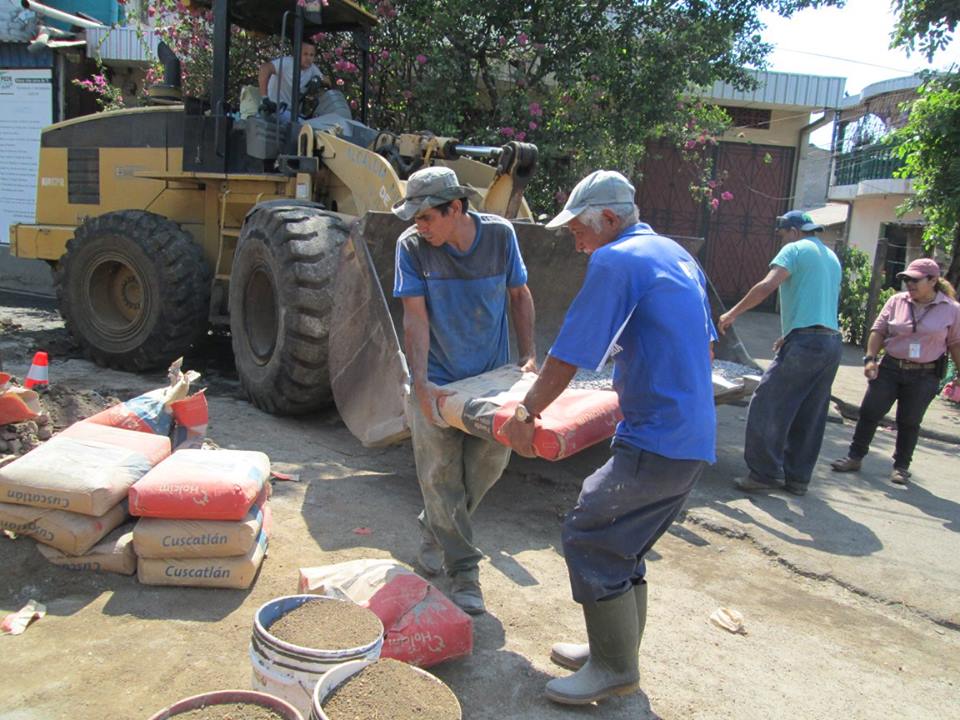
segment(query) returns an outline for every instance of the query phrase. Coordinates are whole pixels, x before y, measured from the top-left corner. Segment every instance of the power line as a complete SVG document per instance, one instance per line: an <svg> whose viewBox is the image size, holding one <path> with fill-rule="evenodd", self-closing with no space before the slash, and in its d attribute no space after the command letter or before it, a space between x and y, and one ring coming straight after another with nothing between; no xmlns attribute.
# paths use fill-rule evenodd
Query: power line
<svg viewBox="0 0 960 720"><path fill-rule="evenodd" d="M794 53L819 57L846 62L848 63L861 65L911 74L915 74L915 71L867 62L859 60L826 54L777 46L777 50Z"/></svg>

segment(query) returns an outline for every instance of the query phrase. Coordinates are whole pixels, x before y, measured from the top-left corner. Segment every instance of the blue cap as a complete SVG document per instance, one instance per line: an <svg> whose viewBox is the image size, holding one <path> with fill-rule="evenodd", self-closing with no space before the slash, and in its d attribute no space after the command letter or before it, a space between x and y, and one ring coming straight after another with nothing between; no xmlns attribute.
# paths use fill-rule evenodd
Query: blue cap
<svg viewBox="0 0 960 720"><path fill-rule="evenodd" d="M809 214L800 210L792 210L781 216L777 217L776 229L781 230L795 228L804 232L819 232L824 230L823 226L815 222Z"/></svg>

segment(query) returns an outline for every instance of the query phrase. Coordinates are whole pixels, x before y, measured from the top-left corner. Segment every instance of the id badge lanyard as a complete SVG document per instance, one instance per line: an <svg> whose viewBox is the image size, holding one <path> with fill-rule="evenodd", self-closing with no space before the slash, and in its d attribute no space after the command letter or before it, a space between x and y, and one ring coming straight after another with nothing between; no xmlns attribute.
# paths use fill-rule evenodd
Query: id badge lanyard
<svg viewBox="0 0 960 720"><path fill-rule="evenodd" d="M912 302L908 302L911 319L913 334L916 335L919 323L929 311L932 305L927 307L921 315L919 319L916 316L914 306ZM909 345L909 356L911 360L917 360L920 356L921 346L921 342L911 342Z"/></svg>

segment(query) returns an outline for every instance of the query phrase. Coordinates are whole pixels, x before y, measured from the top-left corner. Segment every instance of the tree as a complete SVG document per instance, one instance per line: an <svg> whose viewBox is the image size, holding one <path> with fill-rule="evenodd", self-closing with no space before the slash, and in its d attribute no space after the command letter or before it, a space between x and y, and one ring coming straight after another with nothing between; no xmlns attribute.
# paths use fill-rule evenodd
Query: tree
<svg viewBox="0 0 960 720"><path fill-rule="evenodd" d="M931 61L938 50L945 49L952 39L952 35L960 19L960 4L955 0L894 0L893 10L899 16L891 37L891 47L901 47L912 53L918 43L921 52Z"/></svg>
<svg viewBox="0 0 960 720"><path fill-rule="evenodd" d="M919 98L913 103L907 124L888 138L897 148L897 153L906 163L898 172L899 177L912 178L915 194L901 207L902 211L913 209L921 211L928 222L924 231L924 241L929 249L937 245L944 247L951 256L946 278L956 286L960 279L960 181L960 72L931 75L919 89Z"/></svg>

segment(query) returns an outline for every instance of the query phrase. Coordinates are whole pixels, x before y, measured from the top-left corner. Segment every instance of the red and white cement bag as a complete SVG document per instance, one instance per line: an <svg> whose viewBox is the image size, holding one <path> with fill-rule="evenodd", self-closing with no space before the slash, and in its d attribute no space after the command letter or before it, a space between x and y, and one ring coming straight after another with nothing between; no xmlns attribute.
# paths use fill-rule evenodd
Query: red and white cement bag
<svg viewBox="0 0 960 720"><path fill-rule="evenodd" d="M247 554L235 557L213 558L138 558L137 567L137 574L139 582L150 585L168 585L242 589L249 588L256 576L267 550L270 526L269 505L265 513L264 526L257 540Z"/></svg>
<svg viewBox="0 0 960 720"><path fill-rule="evenodd" d="M205 437L209 419L209 413L207 401L204 391L202 390L193 395L173 402L170 405L174 420L172 440L174 449L200 449Z"/></svg>
<svg viewBox="0 0 960 720"><path fill-rule="evenodd" d="M472 619L429 582L399 563L389 560L366 559L325 566L300 569L299 592L346 598L370 609L381 619L386 630L380 657L395 659L425 668L447 660L472 654Z"/></svg>
<svg viewBox="0 0 960 720"><path fill-rule="evenodd" d="M29 537L69 555L82 555L88 551L111 531L120 525L128 518L127 503L123 501L98 517L58 510L54 510L4 503L0 503L0 529Z"/></svg>
<svg viewBox="0 0 960 720"><path fill-rule="evenodd" d="M136 571L137 562L133 547L132 525L126 525L115 530L89 550L79 556L71 556L44 545L37 546L42 555L51 563L70 570L93 572L109 572L127 575L133 575Z"/></svg>
<svg viewBox="0 0 960 720"><path fill-rule="evenodd" d="M201 520L181 520L141 517L137 523L133 533L135 551L139 557L150 558L215 557L244 556L257 540L263 524L266 504L271 484L267 483L245 517L239 521Z"/></svg>
<svg viewBox="0 0 960 720"><path fill-rule="evenodd" d="M270 461L265 453L253 451L180 449L154 468L135 484L129 491L130 513L136 516L191 520L242 520L262 490L270 472Z"/></svg>
<svg viewBox="0 0 960 720"><path fill-rule="evenodd" d="M63 510L100 517L125 498L130 487L170 453L170 440L164 437L79 421L43 444L0 469L0 502L4 502Z"/></svg>
<svg viewBox="0 0 960 720"><path fill-rule="evenodd" d="M612 390L567 389L545 410L536 422L533 444L538 457L549 460L560 460L613 436L622 416L617 395ZM480 375L445 385L442 389L454 394L439 399L438 408L441 416L449 425L469 434L506 444L497 432L506 421L513 416L515 408L538 377L532 373L522 373L517 366L505 366Z"/></svg>

